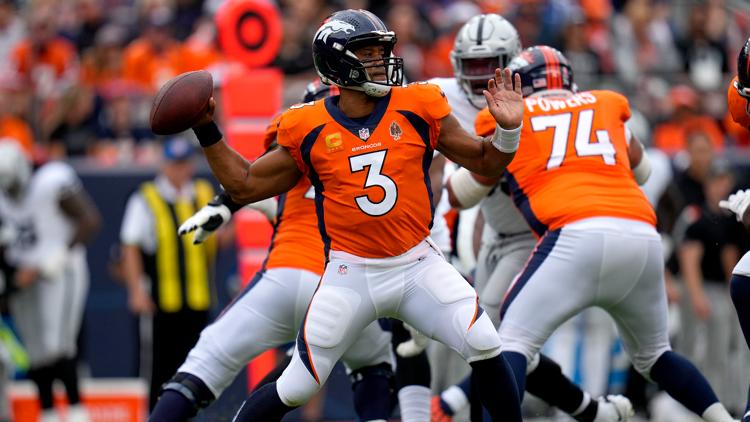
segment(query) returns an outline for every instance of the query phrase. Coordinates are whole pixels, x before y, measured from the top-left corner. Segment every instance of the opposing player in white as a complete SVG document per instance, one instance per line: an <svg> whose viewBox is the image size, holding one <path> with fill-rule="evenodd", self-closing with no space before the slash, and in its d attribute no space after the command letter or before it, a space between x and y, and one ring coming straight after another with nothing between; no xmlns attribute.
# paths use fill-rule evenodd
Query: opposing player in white
<svg viewBox="0 0 750 422"><path fill-rule="evenodd" d="M99 229L100 217L73 169L63 162L51 162L32 172L31 163L14 140L1 140L0 147L0 218L15 231L15 238L6 249L6 259L15 269L13 288L18 289L10 296L10 311L30 359L29 377L37 386L42 407L42 421L57 420L53 405L52 386L55 379L62 381L65 386L71 407L68 413L68 421L87 421L88 416L80 401L75 360L77 338L82 318L89 279L84 244Z"/></svg>

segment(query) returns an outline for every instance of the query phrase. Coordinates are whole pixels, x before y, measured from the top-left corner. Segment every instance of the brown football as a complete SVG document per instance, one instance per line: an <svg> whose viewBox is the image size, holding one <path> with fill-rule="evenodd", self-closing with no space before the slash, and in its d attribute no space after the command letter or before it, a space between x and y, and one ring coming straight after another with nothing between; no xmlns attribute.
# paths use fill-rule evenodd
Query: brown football
<svg viewBox="0 0 750 422"><path fill-rule="evenodd" d="M162 86L154 100L150 115L151 130L158 135L169 135L178 133L189 129L202 117L206 110L213 93L213 82L211 74L203 69L184 73L175 77Z"/></svg>

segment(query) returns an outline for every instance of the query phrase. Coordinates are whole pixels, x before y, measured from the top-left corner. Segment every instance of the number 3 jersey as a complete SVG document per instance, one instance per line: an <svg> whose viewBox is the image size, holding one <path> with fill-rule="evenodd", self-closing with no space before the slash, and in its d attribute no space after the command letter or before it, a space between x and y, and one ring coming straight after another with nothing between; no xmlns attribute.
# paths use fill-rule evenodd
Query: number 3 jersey
<svg viewBox="0 0 750 422"><path fill-rule="evenodd" d="M299 167L309 178L315 188L318 225L326 250L333 249L368 258L380 258L401 255L428 236L433 217L433 204L428 171L440 131L440 120L451 112L444 95L436 85L418 83L403 87L394 87L388 95L378 99L372 114L360 119L348 118L338 107L339 96L294 106L282 115L278 129L277 142L289 151Z"/></svg>
<svg viewBox="0 0 750 422"><path fill-rule="evenodd" d="M506 173L514 202L534 232L540 236L548 230L554 230L572 222L593 217L617 217L642 221L655 225L656 219L653 209L635 181L630 166L625 125L631 114L626 98L612 91L590 91L573 94L566 97L534 97L525 99L524 121L519 148ZM480 112L476 122L477 134L483 136L493 134L496 122L485 108Z"/></svg>

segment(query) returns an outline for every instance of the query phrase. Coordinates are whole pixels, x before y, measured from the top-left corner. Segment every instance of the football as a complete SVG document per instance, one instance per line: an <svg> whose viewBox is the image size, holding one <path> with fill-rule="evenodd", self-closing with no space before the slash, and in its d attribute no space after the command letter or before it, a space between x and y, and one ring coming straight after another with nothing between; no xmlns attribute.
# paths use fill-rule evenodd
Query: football
<svg viewBox="0 0 750 422"><path fill-rule="evenodd" d="M150 123L152 131L158 135L170 135L184 131L192 127L202 116L205 112L213 93L213 80L211 74L203 69L184 73L172 79L162 86L154 99L150 115Z"/></svg>

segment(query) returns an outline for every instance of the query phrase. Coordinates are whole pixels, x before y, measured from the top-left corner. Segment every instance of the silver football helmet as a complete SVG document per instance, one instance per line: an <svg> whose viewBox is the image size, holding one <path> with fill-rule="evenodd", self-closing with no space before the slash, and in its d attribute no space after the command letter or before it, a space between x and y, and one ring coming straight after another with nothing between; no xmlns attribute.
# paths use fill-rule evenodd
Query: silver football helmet
<svg viewBox="0 0 750 422"><path fill-rule="evenodd" d="M488 80L493 77L495 68L504 68L521 50L521 44L519 36L514 26L500 15L494 14L484 14L475 16L465 23L456 36L451 56L455 76L471 103L478 108L482 108L486 105L482 91L486 88Z"/></svg>
<svg viewBox="0 0 750 422"><path fill-rule="evenodd" d="M31 162L15 139L7 138L0 138L0 190L1 190L14 197L19 195L25 188L31 176L32 171Z"/></svg>

